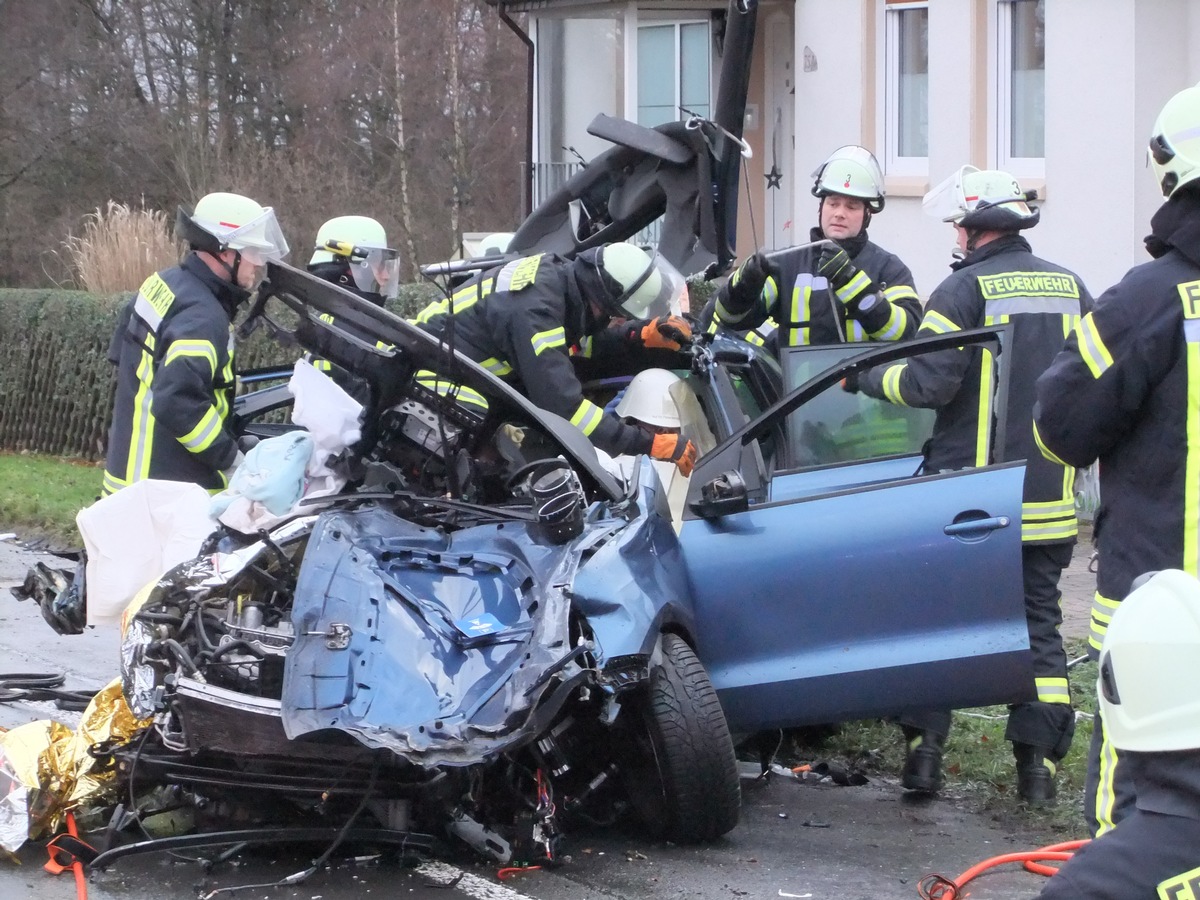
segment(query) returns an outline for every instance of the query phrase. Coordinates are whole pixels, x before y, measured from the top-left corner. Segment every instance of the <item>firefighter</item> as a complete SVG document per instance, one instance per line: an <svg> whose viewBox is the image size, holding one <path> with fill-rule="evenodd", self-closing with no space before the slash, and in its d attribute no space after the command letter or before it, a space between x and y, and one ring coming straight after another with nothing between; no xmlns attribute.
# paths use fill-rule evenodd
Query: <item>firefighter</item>
<svg viewBox="0 0 1200 900"><path fill-rule="evenodd" d="M377 220L366 216L348 215L333 218L325 222L317 232L314 251L307 267L308 272L346 289L380 306L397 296L399 284L399 259L397 251L388 247L385 229Z"/></svg>
<svg viewBox="0 0 1200 900"><path fill-rule="evenodd" d="M1011 707L1005 738L1012 742L1017 764L1017 793L1029 804L1046 804L1055 800L1054 769L1070 747L1074 728L1061 626L1059 576L1070 560L1077 532L1071 466L1043 458L1035 445L1032 426L1035 379L1051 364L1067 333L1091 304L1091 297L1075 273L1034 256L1021 231L1036 226L1040 216L1011 174L965 166L925 196L925 212L955 226L961 258L952 264L953 272L933 291L917 335L943 334L1008 321L1013 327L1008 381L1005 459L1026 459L1021 524L1023 585L1038 700ZM978 349L961 350L954 348L871 369L846 386L894 404L937 409L934 430L925 452L925 471L932 473L988 464L990 427L994 369L991 358ZM950 711L907 711L899 720L910 745L901 781L906 788L931 794L940 788L942 748L950 726Z"/></svg>
<svg viewBox="0 0 1200 900"><path fill-rule="evenodd" d="M1200 697L1195 688L1200 679L1200 585L1194 577L1176 569L1159 572L1130 594L1113 613L1100 651L1097 696L1109 743L1121 752L1122 763L1136 788L1136 806L1115 827L1082 848L1049 880L1038 900L1152 900L1200 897Z"/></svg>
<svg viewBox="0 0 1200 900"><path fill-rule="evenodd" d="M818 227L811 229L811 241L833 241L821 247L800 246L769 255L760 251L747 259L718 291L715 302L702 319L711 320L710 331L721 325L745 333L750 340L762 342L759 332L775 328L768 339L776 351L785 347L853 341L895 341L913 336L920 320L921 309L912 274L899 258L870 241L866 232L872 215L884 209L885 196L882 172L874 156L863 147L850 145L837 149L813 174L812 194L819 198Z"/></svg>
<svg viewBox="0 0 1200 900"><path fill-rule="evenodd" d="M1068 339L1065 347L1038 383L1035 421L1039 440L1047 456L1081 468L1099 459L1101 505L1093 530L1100 560L1092 616L1089 653L1095 659L1109 621L1136 577L1147 571L1174 568L1200 575L1200 492L1200 259L1200 85L1182 90L1167 102L1154 125L1149 147L1150 161L1166 201L1153 216L1145 246L1153 259L1130 270L1118 284L1106 291ZM1107 739L1102 710L1094 728L1084 809L1094 834L1104 834L1132 807L1134 792L1118 753Z"/></svg>
<svg viewBox="0 0 1200 900"><path fill-rule="evenodd" d="M179 207L175 234L191 248L181 264L150 276L121 314L107 357L117 368L117 388L102 489L106 496L132 483L149 478L196 483L213 492L223 490L242 455L227 425L235 386L232 321L239 306L249 298L265 274L267 260L280 260L289 250L272 209L235 193L211 193L201 198L191 213Z"/></svg>
<svg viewBox="0 0 1200 900"><path fill-rule="evenodd" d="M650 434L615 417L585 398L570 358L573 348L585 357L628 356L642 350L677 351L691 336L690 323L675 313L686 288L682 276L665 260L626 243L615 243L584 251L571 261L546 253L522 258L483 271L455 290L450 298L430 304L415 318L418 325L461 351L499 377L513 381L537 405L567 419L580 428L597 447L612 455L646 453L656 459L673 461L683 473L689 475L697 454L692 442L678 434Z"/></svg>

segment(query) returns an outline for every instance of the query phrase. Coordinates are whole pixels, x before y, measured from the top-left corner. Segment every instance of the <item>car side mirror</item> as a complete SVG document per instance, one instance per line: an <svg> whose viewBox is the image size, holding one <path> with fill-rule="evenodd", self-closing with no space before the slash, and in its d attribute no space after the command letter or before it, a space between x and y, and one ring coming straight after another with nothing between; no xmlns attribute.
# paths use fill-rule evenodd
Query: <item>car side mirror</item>
<svg viewBox="0 0 1200 900"><path fill-rule="evenodd" d="M742 476L736 470L729 470L701 486L701 496L691 504L692 511L702 518L713 518L745 511L749 508L748 493Z"/></svg>

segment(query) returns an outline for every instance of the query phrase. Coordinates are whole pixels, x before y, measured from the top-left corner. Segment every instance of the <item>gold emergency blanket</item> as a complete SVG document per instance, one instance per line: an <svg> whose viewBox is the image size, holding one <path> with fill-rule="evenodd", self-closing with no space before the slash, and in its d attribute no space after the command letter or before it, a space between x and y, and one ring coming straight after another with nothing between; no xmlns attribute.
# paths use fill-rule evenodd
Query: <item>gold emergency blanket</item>
<svg viewBox="0 0 1200 900"><path fill-rule="evenodd" d="M54 833L62 827L65 813L105 799L105 794L114 787L114 772L90 754L89 749L98 743L113 747L128 743L137 733L150 725L151 720L138 720L126 704L119 677L93 696L83 714L77 731L55 721L41 720L25 724L0 735L0 752L17 777L30 790L29 813L29 837L33 839Z"/></svg>

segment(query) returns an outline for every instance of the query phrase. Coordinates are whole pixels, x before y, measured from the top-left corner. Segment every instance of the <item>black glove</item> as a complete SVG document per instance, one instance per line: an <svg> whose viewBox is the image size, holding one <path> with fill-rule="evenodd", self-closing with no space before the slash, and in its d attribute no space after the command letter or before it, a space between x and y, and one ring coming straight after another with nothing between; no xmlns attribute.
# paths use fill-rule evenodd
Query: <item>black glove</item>
<svg viewBox="0 0 1200 900"><path fill-rule="evenodd" d="M762 292L768 278L777 277L779 272L778 266L769 259L765 253L758 251L743 262L730 278L727 286L728 298L726 305L730 312L742 313L751 309Z"/></svg>
<svg viewBox="0 0 1200 900"><path fill-rule="evenodd" d="M822 251L818 261L818 273L826 278L835 291L844 286L860 271L853 263L845 250L835 245L827 245Z"/></svg>
<svg viewBox="0 0 1200 900"><path fill-rule="evenodd" d="M856 370L850 370L840 383L843 390L849 393L859 393L859 372Z"/></svg>
<svg viewBox="0 0 1200 900"><path fill-rule="evenodd" d="M857 318L869 308L875 306L875 299L867 300L878 297L878 289L874 282L853 263L844 249L834 246L825 246L818 261L818 274L826 277L839 300L845 307L847 315L852 318Z"/></svg>

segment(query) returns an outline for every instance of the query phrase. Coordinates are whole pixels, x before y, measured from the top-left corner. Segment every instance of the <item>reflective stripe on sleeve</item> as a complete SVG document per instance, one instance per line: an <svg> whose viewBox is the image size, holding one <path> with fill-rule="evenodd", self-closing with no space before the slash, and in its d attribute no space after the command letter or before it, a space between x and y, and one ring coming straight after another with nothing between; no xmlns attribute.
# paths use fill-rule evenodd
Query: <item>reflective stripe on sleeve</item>
<svg viewBox="0 0 1200 900"><path fill-rule="evenodd" d="M946 334L961 330L959 326L943 314L933 310L926 310L919 331L934 334Z"/></svg>
<svg viewBox="0 0 1200 900"><path fill-rule="evenodd" d="M893 404L904 406L908 406L901 393L900 384L901 378L906 367L905 362L888 367L883 374L881 385L882 390L886 398Z"/></svg>
<svg viewBox="0 0 1200 900"><path fill-rule="evenodd" d="M540 355L543 351L566 345L565 329L562 325L558 327L537 333L532 336L531 341L535 355Z"/></svg>
<svg viewBox="0 0 1200 900"><path fill-rule="evenodd" d="M200 453L210 447L220 433L222 421L215 406L210 406L193 429L185 435L178 439L181 444L192 453Z"/></svg>
<svg viewBox="0 0 1200 900"><path fill-rule="evenodd" d="M870 278L864 271L859 270L853 278L839 289L834 292L841 302L846 303L858 296L862 291L866 289L871 282Z"/></svg>
<svg viewBox="0 0 1200 900"><path fill-rule="evenodd" d="M1111 354L1105 345L1096 327L1093 314L1089 312L1081 321L1076 333L1080 354L1083 359L1096 379L1100 378L1113 363Z"/></svg>
<svg viewBox="0 0 1200 900"><path fill-rule="evenodd" d="M1040 434L1036 421L1033 424L1033 432L1036 444L1044 457L1052 462L1065 466L1066 463L1049 449L1045 444Z"/></svg>
<svg viewBox="0 0 1200 900"><path fill-rule="evenodd" d="M482 367L498 377L502 378L513 372L512 366L506 361L491 357L479 363Z"/></svg>
<svg viewBox="0 0 1200 900"><path fill-rule="evenodd" d="M170 344L165 355L162 365L167 366L177 359L185 357L194 357L207 360L210 368L210 377L215 376L218 364L217 352L212 343L206 340L176 340Z"/></svg>
<svg viewBox="0 0 1200 900"><path fill-rule="evenodd" d="M903 308L891 303L891 313L888 320L882 328L870 333L871 339L877 341L897 341L904 332L908 319L908 314Z"/></svg>
<svg viewBox="0 0 1200 900"><path fill-rule="evenodd" d="M570 423L581 429L585 435L590 436L598 426L603 418L603 409L585 399L583 399L570 419Z"/></svg>
<svg viewBox="0 0 1200 900"><path fill-rule="evenodd" d="M1038 701L1045 703L1064 703L1069 704L1071 701L1070 697L1068 679L1064 677L1039 677L1035 679Z"/></svg>

